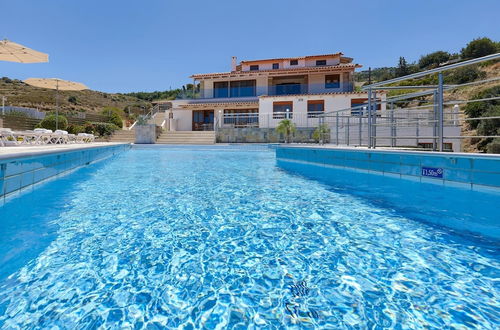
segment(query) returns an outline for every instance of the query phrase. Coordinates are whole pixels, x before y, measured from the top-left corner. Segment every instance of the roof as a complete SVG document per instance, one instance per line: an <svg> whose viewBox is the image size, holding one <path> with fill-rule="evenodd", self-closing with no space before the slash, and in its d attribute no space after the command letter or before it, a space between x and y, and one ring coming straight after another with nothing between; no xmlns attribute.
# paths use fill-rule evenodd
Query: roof
<svg viewBox="0 0 500 330"><path fill-rule="evenodd" d="M291 60L295 60L313 58L330 57L342 55L344 54L340 52L336 52L338 53L327 54L313 55L297 57L292 57L276 58L268 59L254 60L242 61L240 62L241 64L246 63L260 62L269 61Z"/></svg>
<svg viewBox="0 0 500 330"><path fill-rule="evenodd" d="M363 66L361 65L352 63L348 63L344 64L341 63L336 65L328 66L309 67L287 68L266 70L246 71L221 72L217 73L197 74L190 76L190 78L201 79L215 77L222 77L226 76L230 77L249 76L262 75L262 73L274 73L279 74L291 72L293 73L302 72L321 72L330 71L336 69L343 70L341 69L359 68Z"/></svg>

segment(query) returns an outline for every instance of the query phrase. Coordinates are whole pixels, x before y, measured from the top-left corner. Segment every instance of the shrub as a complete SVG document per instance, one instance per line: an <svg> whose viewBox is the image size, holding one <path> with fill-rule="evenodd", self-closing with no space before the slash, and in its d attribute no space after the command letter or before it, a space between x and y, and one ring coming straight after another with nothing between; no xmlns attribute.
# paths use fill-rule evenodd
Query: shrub
<svg viewBox="0 0 500 330"><path fill-rule="evenodd" d="M69 96L68 98L68 102L73 104L77 104L77 100L76 96Z"/></svg>
<svg viewBox="0 0 500 330"><path fill-rule="evenodd" d="M492 141L492 142L487 145L487 153L500 154L500 139L498 138L497 138Z"/></svg>
<svg viewBox="0 0 500 330"><path fill-rule="evenodd" d="M95 129L92 123L90 122L86 122L83 127L84 127L84 132L88 134L93 134L95 133Z"/></svg>
<svg viewBox="0 0 500 330"><path fill-rule="evenodd" d="M119 127L120 129L123 125L123 123L122 118L124 113L121 109L114 107L105 107L101 112L102 114L107 116L107 122L115 125Z"/></svg>
<svg viewBox="0 0 500 330"><path fill-rule="evenodd" d="M449 60L451 56L448 52L442 51L438 51L431 53L421 57L418 63L419 68L423 69L427 68L436 67L440 64L445 62Z"/></svg>
<svg viewBox="0 0 500 330"><path fill-rule="evenodd" d="M476 66L468 66L455 69L448 72L445 77L445 81L448 83L457 84L461 84L471 82L478 79L483 78L486 76L485 72L481 71L476 64Z"/></svg>
<svg viewBox="0 0 500 330"><path fill-rule="evenodd" d="M56 115L54 114L49 114L35 127L39 128L43 128L48 129L55 131L56 129ZM57 129L64 130L66 130L68 126L68 122L65 116L61 115L58 115L57 118L58 126L57 124Z"/></svg>
<svg viewBox="0 0 500 330"><path fill-rule="evenodd" d="M322 124L318 126L313 133L312 138L317 142L321 142L319 141L323 140L323 142L328 141L330 136L330 129L327 124Z"/></svg>
<svg viewBox="0 0 500 330"><path fill-rule="evenodd" d="M488 101L485 101L468 103L464 108L465 114L470 118L475 118L484 116L488 112L494 108L500 106L500 100L492 100ZM475 94L471 99L480 99L494 97L500 95L500 86L496 86L486 89ZM470 126L474 129L479 125L479 121L469 121Z"/></svg>
<svg viewBox="0 0 500 330"><path fill-rule="evenodd" d="M478 134L483 136L500 135L500 119L485 119L480 121L477 127ZM497 106L493 106L482 115L482 117L500 117L500 105L495 105Z"/></svg>
<svg viewBox="0 0 500 330"><path fill-rule="evenodd" d="M467 46L461 50L461 54L463 59L469 59L481 57L491 54L496 53L498 50L497 44L488 38L479 38L473 40L467 44Z"/></svg>
<svg viewBox="0 0 500 330"><path fill-rule="evenodd" d="M85 131L85 127L80 125L70 124L67 128L68 133L73 134L77 134L86 132Z"/></svg>
<svg viewBox="0 0 500 330"><path fill-rule="evenodd" d="M98 134L100 136L107 136L111 135L114 131L120 129L119 127L114 124L110 123L100 122L92 122L91 124L93 127L94 132Z"/></svg>

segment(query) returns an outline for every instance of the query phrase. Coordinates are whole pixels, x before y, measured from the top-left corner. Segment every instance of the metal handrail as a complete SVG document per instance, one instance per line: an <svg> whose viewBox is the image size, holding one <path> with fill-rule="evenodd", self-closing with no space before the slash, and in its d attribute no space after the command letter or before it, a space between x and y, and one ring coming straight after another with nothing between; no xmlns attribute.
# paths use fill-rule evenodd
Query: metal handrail
<svg viewBox="0 0 500 330"><path fill-rule="evenodd" d="M436 73L441 73L448 70L470 65L482 62L496 59L500 59L500 53L495 53L497 54L492 54L478 58L473 59L444 66L404 76L380 82L375 83L368 85L362 87L363 90L375 89L377 87L411 79L417 78Z"/></svg>

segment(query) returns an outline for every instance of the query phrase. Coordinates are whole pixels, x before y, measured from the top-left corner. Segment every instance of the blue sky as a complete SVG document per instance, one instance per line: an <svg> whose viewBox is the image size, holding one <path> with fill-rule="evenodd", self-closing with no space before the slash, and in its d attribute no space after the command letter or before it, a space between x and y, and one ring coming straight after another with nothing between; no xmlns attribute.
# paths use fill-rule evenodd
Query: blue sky
<svg viewBox="0 0 500 330"><path fill-rule="evenodd" d="M189 0L185 1L159 0L14 0L0 0L0 36L50 54L50 62L45 64L23 64L0 62L0 75L20 79L31 77L55 77L82 82L92 89L111 92L149 91L175 88L190 82L189 74L229 71L231 56L238 56L238 60L283 57L342 52L367 68L395 65L400 55L411 61L417 61L420 55L437 50L458 51L471 39L484 36L500 41L500 1L496 0L390 0L359 0L355 1L319 0L256 0L250 1L228 0Z"/></svg>

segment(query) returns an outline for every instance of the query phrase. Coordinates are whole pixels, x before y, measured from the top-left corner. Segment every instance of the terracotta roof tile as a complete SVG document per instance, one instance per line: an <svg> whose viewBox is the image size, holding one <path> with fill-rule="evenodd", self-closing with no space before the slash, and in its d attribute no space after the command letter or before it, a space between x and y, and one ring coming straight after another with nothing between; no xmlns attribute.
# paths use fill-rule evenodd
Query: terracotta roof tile
<svg viewBox="0 0 500 330"><path fill-rule="evenodd" d="M240 64L247 63L260 62L267 61L271 61L290 60L295 60L311 58L322 57L330 57L334 56L343 55L343 53L341 52L336 52L338 53L324 54L316 55L312 55L297 57L293 57L273 58L269 59L251 60L241 61Z"/></svg>
<svg viewBox="0 0 500 330"><path fill-rule="evenodd" d="M245 71L222 72L216 73L199 74L195 74L189 77L194 79L201 78L221 76L231 76L236 77L242 75L255 75L261 73L272 73L295 72L321 72L328 71L332 69L357 68L363 67L361 65L352 63L347 63L345 64L340 64L331 66L309 67L289 68L275 69L267 70Z"/></svg>

